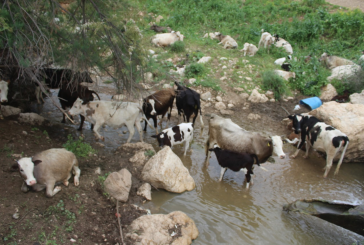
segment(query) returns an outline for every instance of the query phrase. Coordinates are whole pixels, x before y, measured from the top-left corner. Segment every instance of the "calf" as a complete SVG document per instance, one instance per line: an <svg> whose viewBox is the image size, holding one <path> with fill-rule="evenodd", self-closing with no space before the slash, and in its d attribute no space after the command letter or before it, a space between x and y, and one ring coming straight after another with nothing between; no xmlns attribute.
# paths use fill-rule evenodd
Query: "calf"
<svg viewBox="0 0 364 245"><path fill-rule="evenodd" d="M238 153L227 150L223 150L219 148L215 143L214 148L209 149L209 151L214 151L218 161L219 165L222 167L220 176L219 181L221 181L225 172L228 168L236 172L240 171L241 170L245 172L246 179L247 183L246 188L249 188L250 181L251 179L251 175L254 174L252 170L253 170L253 166L254 162L259 166L260 166L257 156L253 154L243 153Z"/></svg>
<svg viewBox="0 0 364 245"><path fill-rule="evenodd" d="M254 56L258 50L258 48L253 44L245 43L244 46L245 47L241 50L239 51L242 51L245 57L248 53L249 56Z"/></svg>
<svg viewBox="0 0 364 245"><path fill-rule="evenodd" d="M0 119L2 119L1 108L1 104L2 102L6 102L8 101L7 97L8 93L8 87L10 80L6 81L2 80L0 82Z"/></svg>
<svg viewBox="0 0 364 245"><path fill-rule="evenodd" d="M169 33L158 34L154 36L153 35L151 42L155 45L159 47L165 47L170 45L177 41L183 41L184 37L179 31L177 32L171 31L173 32Z"/></svg>
<svg viewBox="0 0 364 245"><path fill-rule="evenodd" d="M175 91L171 88L169 89L164 89L157 92L143 99L143 104L142 108L145 115L148 121L151 117L152 118L154 122L154 126L156 130L157 135L158 134L157 123L157 116L160 115L162 116L162 120L160 121L160 125L165 115L168 111L169 108L168 119L166 120L170 120L173 104L175 97ZM147 125L147 120L145 123L144 131L146 131Z"/></svg>
<svg viewBox="0 0 364 245"><path fill-rule="evenodd" d="M204 124L202 119L202 115L200 103L200 94L193 90L184 86L182 86L177 82L175 82L177 89L176 104L179 116L182 114L185 121L189 122L190 117L194 114L193 123L194 124L200 110L200 115L201 131L203 130Z"/></svg>
<svg viewBox="0 0 364 245"><path fill-rule="evenodd" d="M88 87L79 84L74 90L70 87L64 87L60 88L58 95L59 100L63 110L64 110L68 107L72 107L75 101L79 98L83 100L83 104L87 104L89 102L94 100L93 94L95 94L98 98L100 101L100 98L98 94L94 91L93 90L89 90ZM81 121L80 126L78 129L80 132L82 129L85 118L83 115L80 115ZM60 122L65 123L65 116L63 113L63 120ZM93 129L93 125L91 125L91 129Z"/></svg>
<svg viewBox="0 0 364 245"><path fill-rule="evenodd" d="M221 33L217 32L213 32L215 33L207 33L202 37L204 38L211 37L209 38L213 40L214 39L219 40L219 38L217 36Z"/></svg>
<svg viewBox="0 0 364 245"><path fill-rule="evenodd" d="M320 151L324 151L327 155L326 160L325 172L323 177L326 178L331 168L333 160L339 151L342 151L342 153L334 174L338 174L341 165L347 148L349 143L349 140L347 136L339 130L318 120L318 119L314 117L309 115L305 116L299 115L290 115L289 117L293 122L293 127L296 133L301 133L301 140L297 147L297 151L292 156L293 159L298 155L299 151L304 143L306 143L306 153L303 158L307 158L309 152L310 146Z"/></svg>
<svg viewBox="0 0 364 245"><path fill-rule="evenodd" d="M263 32L261 36L261 38L258 44L258 50L263 44L264 48L268 48L269 50L269 47L273 44L275 39L274 38L269 32Z"/></svg>
<svg viewBox="0 0 364 245"><path fill-rule="evenodd" d="M220 32L216 37L220 42L217 44L222 44L224 49L234 49L238 47L238 45L237 43L231 36L227 35L222 35Z"/></svg>
<svg viewBox="0 0 364 245"><path fill-rule="evenodd" d="M185 141L185 147L184 156L186 156L186 152L189 146L191 141L193 140L193 124L191 123L182 123L178 125L171 128L166 129L157 135L153 135L152 137L157 139L160 147L162 147L166 145L172 148L175 145L181 144Z"/></svg>
<svg viewBox="0 0 364 245"><path fill-rule="evenodd" d="M29 189L28 186L29 186L36 191L40 191L46 189L46 196L50 198L62 190L60 186L54 187L57 182L62 182L66 186L70 185L68 181L71 176L71 169L74 175L74 185L77 186L79 185L80 170L78 166L78 162L76 156L71 152L61 148L54 148L39 153L32 157L31 158L27 157L18 160L18 164L14 165L12 169L18 169L21 176L24 180L21 190L26 193Z"/></svg>
<svg viewBox="0 0 364 245"><path fill-rule="evenodd" d="M130 133L128 138L127 143L129 143L135 132L134 125L136 126L138 131L139 131L140 141L143 142L143 137L140 122L142 118L146 120L142 113L142 111L139 104L128 102L102 101L91 101L84 105L84 101L78 98L75 102L71 108L68 113L72 116L81 114L81 115L85 116L88 121L94 124L93 130L96 135L99 139L104 140L104 137L99 134L98 129L104 125L116 128L126 125Z"/></svg>

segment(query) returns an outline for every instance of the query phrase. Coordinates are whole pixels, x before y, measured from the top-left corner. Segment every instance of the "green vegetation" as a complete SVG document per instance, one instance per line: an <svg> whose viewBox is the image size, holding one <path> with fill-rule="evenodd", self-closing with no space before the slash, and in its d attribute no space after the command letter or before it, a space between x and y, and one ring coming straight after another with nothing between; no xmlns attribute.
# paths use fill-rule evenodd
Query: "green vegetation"
<svg viewBox="0 0 364 245"><path fill-rule="evenodd" d="M104 183L108 176L109 176L110 172L106 173L102 176L98 176L98 180L102 188L103 191L104 189ZM107 197L110 195L105 191L102 193Z"/></svg>
<svg viewBox="0 0 364 245"><path fill-rule="evenodd" d="M282 96L287 94L288 92L288 88L284 79L279 76L273 72L271 71L267 71L262 74L263 82L263 86L261 87L265 90L272 90L274 93L274 97L276 100L280 100Z"/></svg>
<svg viewBox="0 0 364 245"><path fill-rule="evenodd" d="M96 153L96 150L92 148L90 144L83 142L83 138L81 137L78 138L78 140L74 140L72 136L69 133L67 142L64 144L63 145L64 148L72 152L78 157L86 157L92 154Z"/></svg>
<svg viewBox="0 0 364 245"><path fill-rule="evenodd" d="M185 51L185 46L184 42L180 41L177 41L171 45L171 51L176 53L180 53Z"/></svg>
<svg viewBox="0 0 364 245"><path fill-rule="evenodd" d="M187 78L200 77L204 75L206 69L205 68L203 64L197 63L193 63L189 65L185 68L185 75Z"/></svg>
<svg viewBox="0 0 364 245"><path fill-rule="evenodd" d="M149 157L153 157L151 156L155 155L155 152L152 150L148 150L144 152L145 156Z"/></svg>
<svg viewBox="0 0 364 245"><path fill-rule="evenodd" d="M64 227L62 227L64 231L71 232L73 231L73 227L76 222L76 217L75 213L72 212L65 208L65 205L62 199L54 206L50 206L46 211L44 216L47 218L51 218L52 214L53 215L58 219L62 218L63 220L64 218L63 226Z"/></svg>

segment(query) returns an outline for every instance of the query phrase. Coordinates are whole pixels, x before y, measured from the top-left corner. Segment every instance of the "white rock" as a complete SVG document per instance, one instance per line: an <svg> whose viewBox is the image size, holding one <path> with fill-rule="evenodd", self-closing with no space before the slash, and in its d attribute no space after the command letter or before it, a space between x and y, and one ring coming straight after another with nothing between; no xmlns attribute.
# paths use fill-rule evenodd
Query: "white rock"
<svg viewBox="0 0 364 245"><path fill-rule="evenodd" d="M220 78L220 81L223 81L227 79L227 78L228 77L224 76Z"/></svg>
<svg viewBox="0 0 364 245"><path fill-rule="evenodd" d="M224 65L223 67L222 65L222 69L226 69L228 67Z"/></svg>
<svg viewBox="0 0 364 245"><path fill-rule="evenodd" d="M271 99L268 101L272 102L275 102L275 99Z"/></svg>
<svg viewBox="0 0 364 245"><path fill-rule="evenodd" d="M212 96L210 92L208 90L208 92L201 94L200 98L205 101L208 101L206 100L211 99Z"/></svg>
<svg viewBox="0 0 364 245"><path fill-rule="evenodd" d="M243 88L237 87L233 89L235 90L234 91L238 92L242 92L245 91Z"/></svg>
<svg viewBox="0 0 364 245"><path fill-rule="evenodd" d="M197 63L207 63L211 58L212 57L206 56L202 57Z"/></svg>
<svg viewBox="0 0 364 245"><path fill-rule="evenodd" d="M5 117L13 116L17 115L21 113L21 109L10 106L5 105L1 105L1 111L0 115L1 114Z"/></svg>
<svg viewBox="0 0 364 245"><path fill-rule="evenodd" d="M245 100L249 98L249 94L247 93L241 93L239 96L241 99L245 101Z"/></svg>
<svg viewBox="0 0 364 245"><path fill-rule="evenodd" d="M178 113L177 109L172 109L171 114L172 117L177 117L178 115Z"/></svg>
<svg viewBox="0 0 364 245"><path fill-rule="evenodd" d="M223 115L231 115L235 113L231 110L227 110L223 109L219 111L221 112L220 113Z"/></svg>
<svg viewBox="0 0 364 245"><path fill-rule="evenodd" d="M41 125L45 123L46 122L45 118L35 113L20 113L19 116L19 122L26 123L33 125Z"/></svg>
<svg viewBox="0 0 364 245"><path fill-rule="evenodd" d="M226 109L226 105L222 102L217 102L215 105L215 109L220 110L225 110Z"/></svg>
<svg viewBox="0 0 364 245"><path fill-rule="evenodd" d="M193 84L197 81L196 80L195 78L190 78L188 81L188 83L192 85Z"/></svg>
<svg viewBox="0 0 364 245"><path fill-rule="evenodd" d="M159 15L156 19L156 23L159 23L160 21L160 20L164 19L163 16Z"/></svg>
<svg viewBox="0 0 364 245"><path fill-rule="evenodd" d="M286 98L288 99L286 100L293 100L294 98L290 96Z"/></svg>
<svg viewBox="0 0 364 245"><path fill-rule="evenodd" d="M227 60L227 58L225 57L221 57L220 60Z"/></svg>
<svg viewBox="0 0 364 245"><path fill-rule="evenodd" d="M248 116L248 119L251 120L256 120L261 118L261 116L257 114L250 113Z"/></svg>
<svg viewBox="0 0 364 245"><path fill-rule="evenodd" d="M350 102L353 104L364 104L364 90L361 91L363 92L359 93L361 94L357 93L352 94L348 97L350 98Z"/></svg>
<svg viewBox="0 0 364 245"><path fill-rule="evenodd" d="M233 108L234 106L234 104L228 104L228 108Z"/></svg>
<svg viewBox="0 0 364 245"><path fill-rule="evenodd" d="M195 187L195 183L188 170L183 164L179 157L172 151L170 147L166 146L158 152L151 158L148 161L145 165L142 172L142 179L157 188L161 188L171 192L177 193L181 193L185 191L192 191Z"/></svg>
<svg viewBox="0 0 364 245"><path fill-rule="evenodd" d="M216 101L221 102L222 102L222 100L221 96L217 96L216 99Z"/></svg>
<svg viewBox="0 0 364 245"><path fill-rule="evenodd" d="M169 84L164 84L163 87L163 89L171 88L173 87Z"/></svg>
<svg viewBox="0 0 364 245"><path fill-rule="evenodd" d="M252 81L252 78L248 77L246 77L244 78L248 81Z"/></svg>
<svg viewBox="0 0 364 245"><path fill-rule="evenodd" d="M256 89L254 89L251 94L248 100L252 102L253 103L263 103L267 101L268 101L268 99L264 94L260 94Z"/></svg>
<svg viewBox="0 0 364 245"><path fill-rule="evenodd" d="M125 98L126 97L122 94L117 94L112 96L112 100L119 101L123 101Z"/></svg>
<svg viewBox="0 0 364 245"><path fill-rule="evenodd" d="M155 51L151 50L149 50L149 53L152 55L156 54L155 53Z"/></svg>
<svg viewBox="0 0 364 245"><path fill-rule="evenodd" d="M111 196L120 201L125 202L128 200L130 190L132 182L130 172L126 169L124 168L118 172L114 172L110 174L109 175L104 182L105 191L111 195Z"/></svg>
<svg viewBox="0 0 364 245"><path fill-rule="evenodd" d="M145 83L146 82L152 82L153 80L153 74L150 72L148 72L144 74Z"/></svg>
<svg viewBox="0 0 364 245"><path fill-rule="evenodd" d="M269 99L273 99L274 97L274 92L270 91L268 91L265 93L266 97L268 97Z"/></svg>
<svg viewBox="0 0 364 245"><path fill-rule="evenodd" d="M149 183L145 183L139 187L137 193L137 195L141 196L150 201L151 199L152 201L151 192L151 185Z"/></svg>
<svg viewBox="0 0 364 245"><path fill-rule="evenodd" d="M329 101L334 97L338 95L337 91L336 91L335 87L330 84L327 85L321 88L321 94L320 99L324 101Z"/></svg>

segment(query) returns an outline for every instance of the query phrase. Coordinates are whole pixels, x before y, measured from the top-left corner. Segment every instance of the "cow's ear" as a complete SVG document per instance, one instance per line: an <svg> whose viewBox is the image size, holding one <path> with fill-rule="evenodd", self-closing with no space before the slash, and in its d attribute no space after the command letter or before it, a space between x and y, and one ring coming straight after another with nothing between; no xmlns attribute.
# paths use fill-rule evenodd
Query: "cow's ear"
<svg viewBox="0 0 364 245"><path fill-rule="evenodd" d="M293 120L294 116L295 115L290 115L287 117L291 120Z"/></svg>
<svg viewBox="0 0 364 245"><path fill-rule="evenodd" d="M19 169L19 164L18 163L14 163L10 168L11 171L18 171Z"/></svg>
<svg viewBox="0 0 364 245"><path fill-rule="evenodd" d="M35 166L36 166L43 161L39 160L36 160L34 161L33 162Z"/></svg>
<svg viewBox="0 0 364 245"><path fill-rule="evenodd" d="M150 137L155 138L159 137L157 136L159 135L153 135Z"/></svg>
<svg viewBox="0 0 364 245"><path fill-rule="evenodd" d="M210 148L212 149L209 149L209 151L214 151L214 148Z"/></svg>

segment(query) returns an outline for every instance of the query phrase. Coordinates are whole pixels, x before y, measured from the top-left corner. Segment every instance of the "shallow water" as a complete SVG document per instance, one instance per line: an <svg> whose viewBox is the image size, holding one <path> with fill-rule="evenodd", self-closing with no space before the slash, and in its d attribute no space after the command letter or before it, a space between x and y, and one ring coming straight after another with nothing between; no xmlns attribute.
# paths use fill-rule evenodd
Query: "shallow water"
<svg viewBox="0 0 364 245"><path fill-rule="evenodd" d="M255 167L254 183L249 189L245 189L244 173L227 170L222 181L218 182L220 167L213 153L208 167L204 166L205 153L203 144L207 136L208 129L206 124L202 137L200 137L199 120L196 120L195 138L191 146L192 150L187 152L187 156L183 157L183 145L175 146L173 150L181 159L190 172L196 183L196 188L192 191L179 194L153 190L152 195L153 201L146 203L142 207L150 209L152 213L168 213L179 210L184 212L195 221L200 234L192 244L354 244L358 241L364 241L363 237L314 217L282 211L282 206L298 199L320 199L341 201L353 204L364 204L364 198L364 164L350 163L344 163L341 167L338 176L333 176L336 164L332 168L327 179L323 179L323 173L322 169L325 165L325 160L316 156L315 152L311 152L308 159L303 159L303 152L300 153L297 159L290 159L289 155L295 151L294 147L286 144L283 149L287 155L286 159L279 159L274 157L275 163L262 164L268 171ZM100 130L101 135L105 136L105 143L106 150L115 149L126 141L128 134L122 134L127 128L115 129L107 127ZM42 115L56 121L61 121L61 113L50 103L46 103L42 108ZM144 136L145 141L152 144L158 150L156 140L150 137L156 132L148 127L147 132ZM94 141L93 132L89 129L89 123L85 122L83 132L86 141ZM131 142L138 142L139 136L136 132ZM110 95L100 94L102 99L110 100ZM77 129L78 125L73 126L68 123L66 127ZM169 125L178 123L175 118ZM245 128L249 129L249 125L239 125ZM52 90L55 97L57 90ZM273 135L275 132L265 132Z"/></svg>

